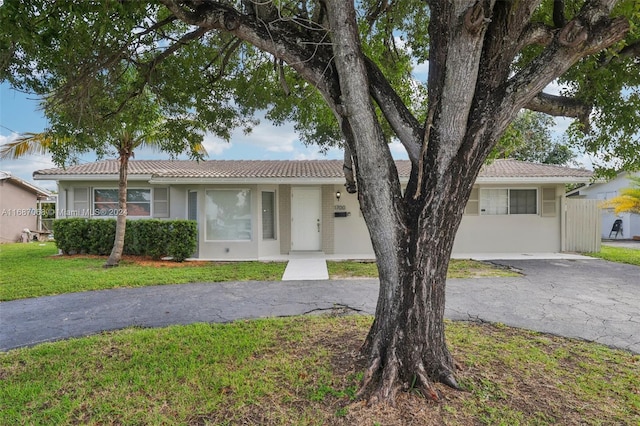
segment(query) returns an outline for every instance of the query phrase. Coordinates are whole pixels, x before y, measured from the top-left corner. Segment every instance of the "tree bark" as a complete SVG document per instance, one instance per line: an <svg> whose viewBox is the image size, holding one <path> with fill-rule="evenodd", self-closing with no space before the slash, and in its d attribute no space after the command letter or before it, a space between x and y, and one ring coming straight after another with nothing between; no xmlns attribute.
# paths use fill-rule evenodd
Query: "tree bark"
<svg viewBox="0 0 640 426"><path fill-rule="evenodd" d="M119 172L118 195L118 209L116 219L116 229L114 243L112 250L104 266L105 268L118 266L123 254L127 214L127 188L128 166L129 160L131 155L131 151L121 149L119 157Z"/></svg>

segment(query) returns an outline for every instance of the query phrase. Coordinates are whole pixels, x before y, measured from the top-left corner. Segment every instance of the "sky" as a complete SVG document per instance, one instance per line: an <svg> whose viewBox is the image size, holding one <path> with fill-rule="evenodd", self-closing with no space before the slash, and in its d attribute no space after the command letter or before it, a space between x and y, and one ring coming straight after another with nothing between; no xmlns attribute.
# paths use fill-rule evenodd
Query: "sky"
<svg viewBox="0 0 640 426"><path fill-rule="evenodd" d="M230 143L210 135L205 135L204 144L209 155L208 159L225 160L245 159L250 160L297 160L320 159L343 159L342 150L332 149L322 154L318 146L305 146L298 137L292 123L276 127L267 120L261 118L260 123L248 136L240 129L233 132ZM3 82L0 86L0 145L10 142L23 133L28 132L38 133L47 127L47 121L39 107L39 101L35 96L16 91ZM0 159L0 170L21 178L37 186L50 190L56 190L56 184L52 181L33 180L32 176L34 171L57 167L51 160L50 155L30 155L16 160ZM159 152L141 149L135 152L135 159L168 159L169 155ZM401 145L398 143L390 146L395 159L408 158ZM95 155L88 154L81 157L81 162L91 162L96 160Z"/></svg>

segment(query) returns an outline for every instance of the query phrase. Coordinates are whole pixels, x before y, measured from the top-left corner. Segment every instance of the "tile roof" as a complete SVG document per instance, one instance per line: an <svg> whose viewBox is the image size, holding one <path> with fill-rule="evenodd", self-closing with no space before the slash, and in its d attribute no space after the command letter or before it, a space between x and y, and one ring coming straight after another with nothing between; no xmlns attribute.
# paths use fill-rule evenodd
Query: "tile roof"
<svg viewBox="0 0 640 426"><path fill-rule="evenodd" d="M342 160L208 160L199 162L187 160L130 160L128 173L132 177L137 175L167 178L202 178L206 179L251 178L257 179L264 178L343 178ZM584 169L577 169L553 165L539 164L507 159L501 159L484 166L478 178L540 178L565 177L586 179L591 177L592 172ZM35 171L33 176L41 180L51 176L64 180L63 176L81 176L118 175L118 160L106 160L98 162L60 168ZM407 160L396 161L400 178L409 178L411 163Z"/></svg>
<svg viewBox="0 0 640 426"><path fill-rule="evenodd" d="M534 163L509 159L498 159L484 166L480 172L479 177L487 178L494 177L514 178L519 177L543 178L548 177L565 177L590 178L593 174L592 170L572 168L557 165Z"/></svg>
<svg viewBox="0 0 640 426"><path fill-rule="evenodd" d="M0 181L7 181L12 183L34 194L39 197L51 197L53 193L43 188L41 188L22 179L16 176L14 176L9 172L0 171Z"/></svg>

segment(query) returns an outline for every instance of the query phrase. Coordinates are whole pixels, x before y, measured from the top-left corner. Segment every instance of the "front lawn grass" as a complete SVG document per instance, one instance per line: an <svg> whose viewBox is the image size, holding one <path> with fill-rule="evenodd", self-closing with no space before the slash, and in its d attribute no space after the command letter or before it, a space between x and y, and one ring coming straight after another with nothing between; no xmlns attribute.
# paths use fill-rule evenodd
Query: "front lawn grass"
<svg viewBox="0 0 640 426"><path fill-rule="evenodd" d="M519 274L513 271L494 265L484 262L467 259L451 259L449 265L447 276L449 278L468 278L491 277L507 277L518 276ZM378 272L376 263L372 261L334 261L327 263L329 274L332 279L351 278L363 277L378 278Z"/></svg>
<svg viewBox="0 0 640 426"><path fill-rule="evenodd" d="M640 266L640 250L602 245L601 247L601 251L597 253L585 253L586 255L603 259L609 261L621 263L625 263Z"/></svg>
<svg viewBox="0 0 640 426"><path fill-rule="evenodd" d="M354 400L363 367L353 358L373 320L367 316L318 316L246 321L224 324L198 324L157 329L129 329L9 351L0 357L0 424L13 425L133 424L158 425L390 425L604 425L631 425L640 423L640 356L599 345L495 325L457 322L447 322L446 334L454 357L462 368L457 377L464 390L459 392L439 385L442 398L438 405L411 393L402 393L395 408L372 406Z"/></svg>
<svg viewBox="0 0 640 426"><path fill-rule="evenodd" d="M117 288L200 282L251 281L280 281L287 262L260 262L256 261L236 262L158 262L135 258L124 258L118 267L103 269L106 257L90 256L57 256L58 250L53 242L46 243L10 244L0 245L0 301L4 301L76 292ZM464 260L452 260L450 264L450 277L460 278L482 276L501 276L507 271L486 263ZM378 274L375 262L327 262L331 279L355 277L367 277L376 278Z"/></svg>
<svg viewBox="0 0 640 426"><path fill-rule="evenodd" d="M0 245L0 300L5 301L17 299L84 291L126 287L203 282L245 281L249 280L266 281L280 280L286 266L285 262L244 262L240 263L228 262L158 262L143 264L124 259L119 267L111 268L102 268L107 257L85 256L56 256L58 251L54 243L7 244Z"/></svg>

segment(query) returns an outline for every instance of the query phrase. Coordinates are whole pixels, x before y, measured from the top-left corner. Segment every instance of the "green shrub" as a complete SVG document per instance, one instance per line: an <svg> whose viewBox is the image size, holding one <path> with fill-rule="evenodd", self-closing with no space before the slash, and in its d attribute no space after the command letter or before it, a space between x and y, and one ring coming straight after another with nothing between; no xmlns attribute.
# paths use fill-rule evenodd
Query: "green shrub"
<svg viewBox="0 0 640 426"><path fill-rule="evenodd" d="M149 256L158 259L167 256L179 262L183 261L195 252L197 241L197 226L195 221L181 220L167 220L145 219L143 220L127 220L123 253L132 255ZM72 218L54 220L54 234L57 247L65 254L73 254L80 253L85 254L106 255L111 252L115 237L116 219L93 219Z"/></svg>
<svg viewBox="0 0 640 426"><path fill-rule="evenodd" d="M89 231L89 220L80 218L70 218L72 219L55 220L53 224L53 230L57 247L65 254L73 254L88 253L89 251L88 237Z"/></svg>
<svg viewBox="0 0 640 426"><path fill-rule="evenodd" d="M114 243L115 237L116 223L116 219L97 219L95 220L91 220L88 225L88 245L89 243L88 253L99 255L107 255L111 253Z"/></svg>
<svg viewBox="0 0 640 426"><path fill-rule="evenodd" d="M195 221L183 220L176 220L169 223L168 244L167 250L169 255L176 261L179 262L183 261L194 253L197 245L197 225Z"/></svg>

